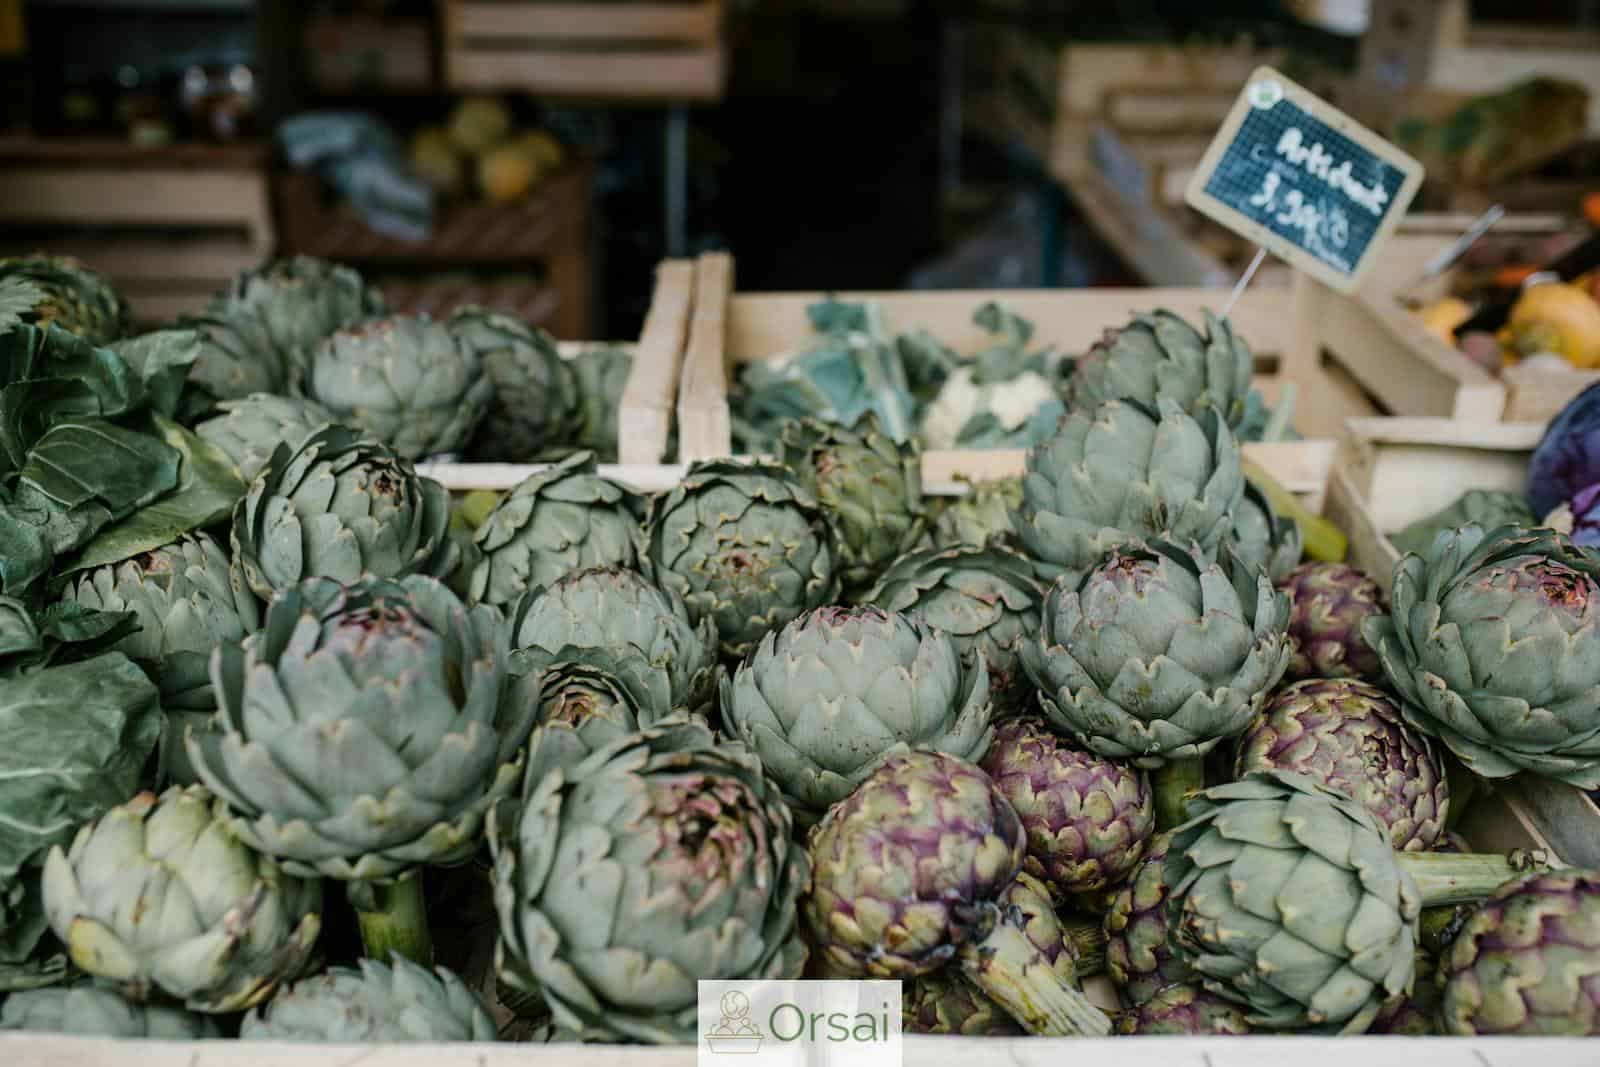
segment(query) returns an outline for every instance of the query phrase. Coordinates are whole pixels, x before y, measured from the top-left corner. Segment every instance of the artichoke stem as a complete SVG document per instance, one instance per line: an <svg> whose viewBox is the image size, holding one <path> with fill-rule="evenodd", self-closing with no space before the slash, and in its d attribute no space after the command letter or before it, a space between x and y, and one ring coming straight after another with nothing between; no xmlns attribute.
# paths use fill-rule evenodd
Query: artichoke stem
<svg viewBox="0 0 1600 1067"><path fill-rule="evenodd" d="M1063 930L1075 949L1077 955L1076 972L1079 979L1105 973L1107 938L1102 920L1066 915L1059 915L1058 919Z"/></svg>
<svg viewBox="0 0 1600 1067"><path fill-rule="evenodd" d="M1205 788L1203 758L1196 757L1169 761L1151 773L1151 785L1153 790L1157 832L1171 829L1187 821L1186 806L1189 795Z"/></svg>
<svg viewBox="0 0 1600 1067"><path fill-rule="evenodd" d="M425 967L432 967L433 949L427 919L421 872L417 871L391 883L349 882L346 893L356 911L366 957L386 961L391 953L397 953Z"/></svg>
<svg viewBox="0 0 1600 1067"><path fill-rule="evenodd" d="M1000 1004L1026 1031L1039 1036L1107 1036L1110 1031L1110 1019L1056 973L1040 951L1015 926L1003 921L997 922L989 935L978 943L963 946L960 957L963 972L991 998Z"/></svg>
<svg viewBox="0 0 1600 1067"><path fill-rule="evenodd" d="M1505 856L1485 854L1396 853L1397 862L1416 882L1425 908L1478 901L1486 897L1501 885L1523 873L1547 866L1542 854L1517 850Z"/></svg>

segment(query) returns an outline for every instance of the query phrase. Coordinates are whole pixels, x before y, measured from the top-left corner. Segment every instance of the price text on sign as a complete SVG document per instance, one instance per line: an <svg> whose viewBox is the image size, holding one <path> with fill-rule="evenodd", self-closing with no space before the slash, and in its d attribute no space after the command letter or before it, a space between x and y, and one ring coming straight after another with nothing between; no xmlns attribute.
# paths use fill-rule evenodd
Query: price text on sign
<svg viewBox="0 0 1600 1067"><path fill-rule="evenodd" d="M1417 161L1269 67L1255 70L1185 190L1188 204L1329 286L1347 292L1356 288L1363 273L1408 206L1423 178L1423 168Z"/></svg>

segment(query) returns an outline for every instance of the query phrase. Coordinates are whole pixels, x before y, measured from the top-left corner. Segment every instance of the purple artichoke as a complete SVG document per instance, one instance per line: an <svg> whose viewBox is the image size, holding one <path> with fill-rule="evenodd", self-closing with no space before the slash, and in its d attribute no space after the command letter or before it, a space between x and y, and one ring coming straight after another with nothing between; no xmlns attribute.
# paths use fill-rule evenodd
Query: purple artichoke
<svg viewBox="0 0 1600 1067"><path fill-rule="evenodd" d="M1443 990L1439 1016L1442 1033L1461 1035L1583 1036L1600 1034L1600 871L1566 871L1532 874L1503 885L1470 916L1442 956L1438 973Z"/></svg>
<svg viewBox="0 0 1600 1067"><path fill-rule="evenodd" d="M1154 830L1153 800L1146 774L1137 768L1072 748L1034 720L1015 720L1001 724L981 765L1020 816L1027 840L1026 871L1046 884L1057 903L1070 894L1096 891L1121 881L1138 863Z"/></svg>
<svg viewBox="0 0 1600 1067"><path fill-rule="evenodd" d="M1195 1036L1218 1035L1244 1035L1252 1032L1245 1013L1239 1006L1197 985L1173 984L1160 989L1151 997L1120 1015L1117 1022L1119 1033L1125 1035L1174 1035Z"/></svg>
<svg viewBox="0 0 1600 1067"><path fill-rule="evenodd" d="M1543 516L1574 497L1583 489L1600 481L1600 388L1592 384L1571 401L1550 423L1534 452L1529 465L1529 498L1535 514Z"/></svg>
<svg viewBox="0 0 1600 1067"><path fill-rule="evenodd" d="M1113 982L1120 988L1127 1003L1138 1005L1149 999L1165 986L1193 980L1187 964L1175 956L1169 943L1166 904L1170 888L1165 877L1165 860L1173 834L1167 832L1156 835L1149 844L1143 861L1112 899L1104 921L1106 936L1106 970Z"/></svg>
<svg viewBox="0 0 1600 1067"><path fill-rule="evenodd" d="M1387 829L1395 850L1424 851L1434 848L1443 831L1450 795L1442 760L1432 740L1407 726L1395 701L1381 689L1354 679L1312 680L1300 682L1281 690L1241 736L1235 770L1236 778L1257 770L1277 769L1302 773L1361 802Z"/></svg>
<svg viewBox="0 0 1600 1067"><path fill-rule="evenodd" d="M1296 645L1285 677L1290 680L1355 677L1370 681L1381 681L1384 673L1378 657L1362 635L1362 623L1367 617L1382 614L1384 609L1380 587L1369 576L1346 564L1311 562L1296 568L1280 586L1292 598L1289 632Z"/></svg>
<svg viewBox="0 0 1600 1067"><path fill-rule="evenodd" d="M1577 492L1566 506L1571 513L1571 538L1575 544L1592 549L1600 548L1600 482L1585 487Z"/></svg>
<svg viewBox="0 0 1600 1067"><path fill-rule="evenodd" d="M1039 933L1029 916L1005 898L1022 867L1025 850L1021 820L982 769L953 756L915 750L888 758L850 795L830 809L808 840L813 865L810 892L802 901L802 916L810 939L828 970L850 975L905 978L931 973L959 960L963 973L1031 1032L1058 1036L1109 1033L1109 1020L1062 978L1032 939Z"/></svg>
<svg viewBox="0 0 1600 1067"><path fill-rule="evenodd" d="M958 966L904 981L902 997L902 1028L907 1033L972 1036L1021 1036L1024 1032L1011 1016L962 974Z"/></svg>

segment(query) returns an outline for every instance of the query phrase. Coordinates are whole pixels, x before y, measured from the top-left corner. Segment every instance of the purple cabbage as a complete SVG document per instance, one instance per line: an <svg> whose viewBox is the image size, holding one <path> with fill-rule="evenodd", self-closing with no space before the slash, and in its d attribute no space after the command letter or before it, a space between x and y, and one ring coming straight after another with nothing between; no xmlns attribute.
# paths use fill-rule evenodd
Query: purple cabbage
<svg viewBox="0 0 1600 1067"><path fill-rule="evenodd" d="M1578 491L1568 503L1573 516L1572 540L1578 545L1592 549L1600 549L1600 481Z"/></svg>
<svg viewBox="0 0 1600 1067"><path fill-rule="evenodd" d="M1542 517L1588 488L1600 483L1600 383L1588 387L1576 397L1553 419L1531 458L1529 472L1529 498L1535 514Z"/></svg>

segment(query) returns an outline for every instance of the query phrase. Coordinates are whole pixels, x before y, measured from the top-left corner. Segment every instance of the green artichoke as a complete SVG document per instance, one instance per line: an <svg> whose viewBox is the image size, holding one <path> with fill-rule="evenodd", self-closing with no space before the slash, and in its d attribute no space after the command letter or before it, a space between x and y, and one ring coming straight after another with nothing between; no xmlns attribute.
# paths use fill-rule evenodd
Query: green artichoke
<svg viewBox="0 0 1600 1067"><path fill-rule="evenodd" d="M1438 977L1442 992L1439 1014L1442 1034L1468 1035L1591 1036L1600 1034L1600 872L1580 870L1533 874L1502 885L1467 920L1440 958Z"/></svg>
<svg viewBox="0 0 1600 1067"><path fill-rule="evenodd" d="M810 611L765 638L731 678L723 678L721 708L726 729L755 751L801 821L813 821L863 782L887 753L911 748L945 752L973 761L981 759L993 736L987 671L982 657L963 656L950 636L902 615L867 606L855 608L826 607Z"/></svg>
<svg viewBox="0 0 1600 1067"><path fill-rule="evenodd" d="M1025 853L1023 829L1017 815L982 770L954 756L918 751L891 756L856 790L830 810L809 838L813 880L801 907L810 939L831 969L849 975L906 979L934 972L959 959L964 974L1030 1032L1051 1035L1107 1034L1110 1021L1077 992L1029 935L1038 934L1021 908L1005 906L1004 896L1021 871Z"/></svg>
<svg viewBox="0 0 1600 1067"><path fill-rule="evenodd" d="M1117 548L1077 582L1065 575L1046 595L1041 630L1021 648L1024 667L1041 691L1041 703L1052 724L1095 753L1147 767L1199 757L1246 727L1284 673L1289 655L1287 596L1274 590L1265 573L1248 569L1226 550L1215 563L1196 551L1157 541Z"/></svg>
<svg viewBox="0 0 1600 1067"><path fill-rule="evenodd" d="M1399 707L1383 690L1353 679L1302 681L1279 691L1240 737L1235 772L1239 778L1253 771L1278 769L1303 774L1362 803L1384 826L1395 850L1427 851L1441 838L1449 807L1450 791L1443 762L1430 739L1405 726Z"/></svg>
<svg viewBox="0 0 1600 1067"><path fill-rule="evenodd" d="M1425 557L1407 556L1396 566L1391 615L1368 618L1362 629L1401 698L1408 723L1440 740L1476 774L1497 779L1526 770L1590 789L1600 787L1600 650L1600 560L1558 533L1509 527L1490 532L1470 526L1441 534Z"/></svg>
<svg viewBox="0 0 1600 1067"><path fill-rule="evenodd" d="M69 851L54 846L46 860L43 876L44 905L52 927L77 967L142 1002L159 992L181 1000L193 1011L237 1012L264 1001L305 966L320 930L321 882L288 876L271 860L252 851L230 828L222 804L198 787L172 788L159 797L146 792L79 829Z"/></svg>
<svg viewBox="0 0 1600 1067"><path fill-rule="evenodd" d="M1194 976L1187 963L1173 951L1168 935L1167 904L1169 893L1165 863L1173 836L1171 830L1153 836L1139 865L1113 895L1104 917L1106 940L1106 973L1119 988L1126 1003L1136 1006L1152 998L1158 991L1172 984L1192 982Z"/></svg>
<svg viewBox="0 0 1600 1067"><path fill-rule="evenodd" d="M692 464L677 488L653 500L645 526L646 555L655 568L655 579L684 598L694 621L713 620L723 653L734 660L744 657L768 631L779 629L805 611L831 602L839 589L837 535L824 510L783 468L771 465L718 461Z"/></svg>
<svg viewBox="0 0 1600 1067"><path fill-rule="evenodd" d="M1247 1018L1237 1005L1197 985L1174 984L1163 988L1117 1017L1117 1031L1121 1035L1174 1036L1244 1035L1251 1032Z"/></svg>
<svg viewBox="0 0 1600 1067"><path fill-rule="evenodd" d="M422 316L397 315L339 329L316 346L309 359L305 391L343 423L365 430L407 460L462 450L482 419L495 390L476 349L460 341L446 325Z"/></svg>
<svg viewBox="0 0 1600 1067"><path fill-rule="evenodd" d="M974 483L960 496L948 498L939 506L935 515L932 536L934 545L940 549L961 545L981 547L998 538L1008 538L1011 533L1011 512L1022 505L1022 479L1018 477Z"/></svg>
<svg viewBox="0 0 1600 1067"><path fill-rule="evenodd" d="M1384 613L1382 591L1368 575L1344 563L1310 562L1299 567L1279 585L1292 598L1289 631L1296 645L1286 676L1292 680L1315 678L1357 678L1374 683L1383 681L1383 666L1361 632L1366 619Z"/></svg>
<svg viewBox="0 0 1600 1067"><path fill-rule="evenodd" d="M1110 331L1078 359L1068 383L1069 406L1088 411L1112 400L1131 399L1153 408L1166 399L1197 417L1212 409L1220 411L1230 427L1238 427L1244 419L1254 371L1254 357L1248 345L1233 330L1227 318L1219 319L1208 310L1203 312L1206 331L1203 335L1174 312L1158 308L1155 312L1136 314L1127 326Z"/></svg>
<svg viewBox="0 0 1600 1067"><path fill-rule="evenodd" d="M151 1039L173 1041L220 1038L221 1034L212 1018L169 1005L134 1003L109 990L88 983L12 993L0 1007L0 1030L64 1033L77 1036L94 1036L121 1039Z"/></svg>
<svg viewBox="0 0 1600 1067"><path fill-rule="evenodd" d="M541 589L565 575L583 569L608 566L637 567L640 524L646 505L645 498L630 488L599 475L593 453L580 452L547 469L532 474L505 495L478 527L474 538L480 557L469 579L469 599L506 607L531 589Z"/></svg>
<svg viewBox="0 0 1600 1067"><path fill-rule="evenodd" d="M576 384L582 425L571 443L580 448L595 452L605 462L615 462L619 449L618 420L622 395L632 367L633 357L628 349L613 345L590 345L583 348L574 358L565 361Z"/></svg>
<svg viewBox="0 0 1600 1067"><path fill-rule="evenodd" d="M189 379L219 401L239 400L254 394L284 394L291 386L291 372L284 353L277 349L262 320L254 315L236 312L228 315L214 314L179 318L178 327L193 331L198 340L198 354L190 370Z"/></svg>
<svg viewBox="0 0 1600 1067"><path fill-rule="evenodd" d="M232 563L246 584L265 600L307 578L324 577L351 584L365 576L397 578L416 573L444 577L455 570L461 552L448 536L450 505L448 492L437 482L417 475L411 465L386 447L345 426L328 426L311 435L297 450L280 445L235 509L231 529Z"/></svg>
<svg viewBox="0 0 1600 1067"><path fill-rule="evenodd" d="M1209 410L1191 418L1172 400L1163 400L1158 412L1130 400L1111 401L1090 411L1071 411L1062 421L1054 437L1027 453L1022 505L1013 514L1013 529L1042 576L1051 580L1065 573L1074 580L1118 544L1157 536L1182 543L1197 542L1206 552L1215 549L1232 528L1245 486L1238 445L1225 423Z"/></svg>
<svg viewBox="0 0 1600 1067"><path fill-rule="evenodd" d="M341 967L299 981L244 1019L240 1035L243 1040L285 1041L377 1045L404 1042L434 1043L496 1040L495 1024L482 1000L452 972L444 968L427 969L398 956L387 964L364 958L357 969Z"/></svg>
<svg viewBox="0 0 1600 1067"><path fill-rule="evenodd" d="M1236 555L1250 567L1266 571L1274 583L1283 583L1299 563L1304 550L1303 536L1299 526L1293 519L1278 516L1265 493L1247 481L1244 493L1234 514L1232 530L1226 539Z"/></svg>
<svg viewBox="0 0 1600 1067"><path fill-rule="evenodd" d="M267 608L263 628L240 645L220 645L211 665L220 707L211 729L189 732L188 751L204 783L227 801L234 830L246 843L279 861L292 874L364 881L394 878L419 865L464 862L476 848L488 806L513 790L521 772L521 752L537 709L513 699L505 622L497 610L484 604L469 610L436 579L414 575L395 581L367 579L347 587L318 578L284 591Z"/></svg>
<svg viewBox="0 0 1600 1067"><path fill-rule="evenodd" d="M538 707L538 721L548 729L567 728L575 733L579 744L572 750L585 755L624 735L648 728L675 716L681 717L686 710L673 704L668 677L635 650L619 653L606 649L588 649L567 647L553 653L536 648L514 652L512 661L521 692Z"/></svg>
<svg viewBox="0 0 1600 1067"><path fill-rule="evenodd" d="M1436 513L1424 517L1389 535L1390 542L1399 553L1426 556L1439 533L1469 525L1477 525L1489 531L1504 526L1535 526L1539 521L1524 495L1509 491L1470 489L1449 506Z"/></svg>
<svg viewBox="0 0 1600 1067"><path fill-rule="evenodd" d="M132 326L128 305L102 276L70 258L39 255L0 259L0 281L15 280L29 285L37 302L22 317L24 321L43 326L54 324L82 337L91 344L101 346L130 334Z"/></svg>
<svg viewBox="0 0 1600 1067"><path fill-rule="evenodd" d="M1518 865L1500 857L1393 852L1385 829L1360 803L1298 774L1259 771L1240 781L1203 791L1189 805L1192 820L1177 829L1165 861L1171 941L1209 991L1245 1006L1250 1024L1269 1029L1356 1033L1366 1030L1386 1003L1402 998L1412 986L1418 917L1423 907L1467 901L1486 895L1515 872Z"/></svg>
<svg viewBox="0 0 1600 1067"><path fill-rule="evenodd" d="M919 549L896 559L862 600L949 633L960 653L981 655L987 663L990 686L998 712L1004 713L1031 707L1036 695L1021 667L1019 646L1037 628L1043 596L1026 558L996 543L987 547L956 546L940 549Z"/></svg>
<svg viewBox="0 0 1600 1067"><path fill-rule="evenodd" d="M605 664L641 659L667 683L671 707L699 713L707 713L716 696L718 673L715 632L708 618L693 624L682 598L636 571L619 568L599 568L569 574L544 589L530 592L517 605L511 621L512 646L525 656L536 652L550 658Z"/></svg>
<svg viewBox="0 0 1600 1067"><path fill-rule="evenodd" d="M927 526L922 507L921 454L915 443L900 444L880 430L876 417L869 411L850 429L811 417L787 422L777 443L780 461L819 503L832 520L839 537L839 571L846 592L855 593L869 587L889 562L926 539Z"/></svg>
<svg viewBox="0 0 1600 1067"><path fill-rule="evenodd" d="M806 854L793 840L790 813L753 754L737 743L719 743L705 724L683 719L621 738L573 764L538 732L531 743L522 811L514 830L491 824L502 977L516 988L542 993L558 1025L579 1031L585 1038L607 1037L654 1043L692 1042L697 1029L698 980L798 978L807 954L798 934L796 901L806 887Z"/></svg>
<svg viewBox="0 0 1600 1067"><path fill-rule="evenodd" d="M587 399L579 390L579 381L571 365L560 357L555 341L545 332L514 318L469 306L455 311L447 325L461 346L478 357L491 387L489 405L467 450L474 460L523 463L544 459L579 441L586 426Z"/></svg>
<svg viewBox="0 0 1600 1067"><path fill-rule="evenodd" d="M265 467L280 444L296 451L318 429L334 421L332 414L314 402L303 398L255 393L242 398L224 401L218 405L219 414L196 425L195 432L230 458L238 468L243 479L248 483Z"/></svg>
<svg viewBox="0 0 1600 1067"><path fill-rule="evenodd" d="M1027 842L1026 872L1043 881L1058 904L1069 895L1094 892L1121 882L1140 860L1154 828L1154 808L1149 783L1140 770L1066 747L1038 723L1024 719L1001 723L980 765L1020 817Z"/></svg>
<svg viewBox="0 0 1600 1067"><path fill-rule="evenodd" d="M324 339L336 331L386 312L385 300L377 290L367 286L356 270L310 257L300 256L276 261L237 275L226 291L211 300L206 315L235 321L252 317L263 328L291 385L298 385L306 370L311 351Z"/></svg>
<svg viewBox="0 0 1600 1067"><path fill-rule="evenodd" d="M902 984L902 1028L904 1032L943 1035L999 1037L1020 1036L1025 1032L1004 1009L962 974L959 968L948 968L906 980Z"/></svg>

